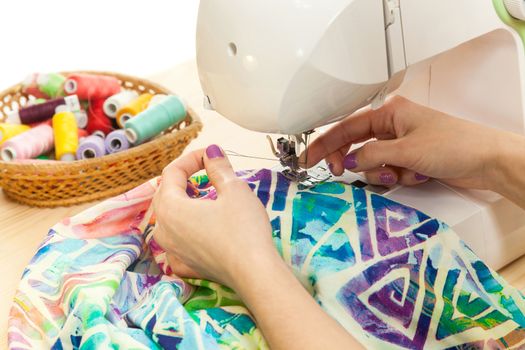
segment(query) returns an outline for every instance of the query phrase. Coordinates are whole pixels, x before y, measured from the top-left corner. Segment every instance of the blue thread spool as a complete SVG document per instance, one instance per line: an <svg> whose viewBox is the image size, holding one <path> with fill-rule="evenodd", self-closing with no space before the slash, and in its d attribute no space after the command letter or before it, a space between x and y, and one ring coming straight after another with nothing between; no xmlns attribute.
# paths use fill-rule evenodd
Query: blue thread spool
<svg viewBox="0 0 525 350"><path fill-rule="evenodd" d="M156 105L147 109L125 123L125 128L126 136L131 143L136 145L144 142L156 136L182 120L186 117L187 113L186 105L178 96L169 96Z"/></svg>

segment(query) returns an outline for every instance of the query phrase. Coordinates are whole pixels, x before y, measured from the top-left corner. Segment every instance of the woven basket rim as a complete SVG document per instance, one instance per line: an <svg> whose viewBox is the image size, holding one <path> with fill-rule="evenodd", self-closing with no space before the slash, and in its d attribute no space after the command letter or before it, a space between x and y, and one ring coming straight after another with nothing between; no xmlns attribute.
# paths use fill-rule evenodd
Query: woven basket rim
<svg viewBox="0 0 525 350"><path fill-rule="evenodd" d="M1 170L8 168L12 170L18 169L25 172L32 169L39 172L44 171L50 175L55 171L62 171L67 170L76 171L81 170L87 167L91 168L99 164L110 162L112 163L143 154L147 154L148 150L152 150L160 146L169 140L177 137L180 132L187 132L194 128L202 129L202 122L198 116L191 107L188 107L187 116L185 120L187 124L181 129L175 129L142 144L121 152L105 155L103 157L81 160L76 160L72 162L54 161L40 163L36 160L34 163L28 162L21 163L4 161L0 159L0 176L2 176ZM81 70L75 71L59 72L64 75L75 74L84 74L107 75L114 76L121 80L142 81L162 92L166 94L174 94L173 92L159 84L152 82L147 79L137 78L125 74L106 71ZM0 97L17 92L21 90L22 84L21 82L0 92Z"/></svg>

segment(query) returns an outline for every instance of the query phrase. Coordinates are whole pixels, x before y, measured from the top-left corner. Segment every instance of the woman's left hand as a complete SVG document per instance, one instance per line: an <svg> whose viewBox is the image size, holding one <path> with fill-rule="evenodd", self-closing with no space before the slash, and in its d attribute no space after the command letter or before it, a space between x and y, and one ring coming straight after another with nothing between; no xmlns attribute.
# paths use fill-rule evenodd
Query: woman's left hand
<svg viewBox="0 0 525 350"><path fill-rule="evenodd" d="M237 178L228 160L218 146L213 145L204 150L195 151L174 161L164 170L160 187L154 199L154 208L157 219L154 236L158 244L166 250L170 266L175 274L181 277L202 277L235 287L235 276L244 274L238 269L247 268L252 264L268 263L280 258L272 242L271 228L266 210L245 182ZM212 185L217 189L217 200L194 200L187 195L186 190L188 177L205 168Z"/></svg>
<svg viewBox="0 0 525 350"><path fill-rule="evenodd" d="M245 182L237 178L229 162L220 148L216 146L210 146L205 150L196 151L176 160L164 170L160 188L154 199L154 208L158 219L154 234L156 241L167 251L170 265L176 274L182 277L202 277L222 283L234 289L249 308L271 349L301 350L325 348L334 349L354 349L361 348L360 344L339 324L324 312L298 281L279 255L273 243L269 218L264 207ZM204 167L217 192L217 201L190 199L186 193L187 179Z"/></svg>

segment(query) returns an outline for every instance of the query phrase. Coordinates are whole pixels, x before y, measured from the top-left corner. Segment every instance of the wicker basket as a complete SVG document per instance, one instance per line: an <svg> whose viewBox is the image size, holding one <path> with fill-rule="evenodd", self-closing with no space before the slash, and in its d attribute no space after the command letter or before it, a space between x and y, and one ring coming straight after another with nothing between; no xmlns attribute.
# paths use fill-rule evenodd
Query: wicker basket
<svg viewBox="0 0 525 350"><path fill-rule="evenodd" d="M7 196L16 201L33 206L44 207L69 206L112 196L122 193L161 173L164 167L181 154L186 146L198 135L203 125L195 114L190 108L186 119L168 130L161 136L141 145L122 152L104 156L104 157L72 162L20 163L0 161L0 185ZM81 73L100 74L113 76L119 79L124 88L142 93L147 92L152 94L171 93L164 88L148 81L120 74L105 72L77 72ZM30 97L22 92L22 85L18 84L0 93L0 121L4 120L7 113L11 110L25 105Z"/></svg>

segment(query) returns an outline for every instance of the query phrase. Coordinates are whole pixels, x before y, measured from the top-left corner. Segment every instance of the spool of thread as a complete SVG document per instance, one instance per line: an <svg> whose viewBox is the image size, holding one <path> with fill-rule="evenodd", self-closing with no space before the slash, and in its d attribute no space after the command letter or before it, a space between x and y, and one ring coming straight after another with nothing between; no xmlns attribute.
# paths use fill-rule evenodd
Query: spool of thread
<svg viewBox="0 0 525 350"><path fill-rule="evenodd" d="M59 97L64 95L63 85L66 79L63 75L56 73L51 73L47 74L39 74L36 81L40 92L41 92L51 98Z"/></svg>
<svg viewBox="0 0 525 350"><path fill-rule="evenodd" d="M67 112L65 111L72 112L74 113L77 122L77 126L82 129L87 127L88 121L88 117L87 113L83 110L71 110L68 106L64 105L59 105L55 110L55 114L62 112Z"/></svg>
<svg viewBox="0 0 525 350"><path fill-rule="evenodd" d="M80 99L89 101L94 100L105 99L120 92L121 87L118 79L113 77L100 75L80 74L73 74L68 76L67 80L64 83L64 91L69 95L76 94Z"/></svg>
<svg viewBox="0 0 525 350"><path fill-rule="evenodd" d="M106 150L105 146L104 139L100 137L95 135L91 135L81 141L80 145L77 151L77 159L88 159L101 157L106 154Z"/></svg>
<svg viewBox="0 0 525 350"><path fill-rule="evenodd" d="M153 96L153 95L145 93L141 95L130 103L117 111L116 118L117 122L120 127L123 128L126 122L143 111L147 109L150 102Z"/></svg>
<svg viewBox="0 0 525 350"><path fill-rule="evenodd" d="M78 128L75 116L72 112L66 111L64 112L60 112L54 115L52 120L55 143L55 156L57 160L66 161L74 161L78 146L79 139L78 134Z"/></svg>
<svg viewBox="0 0 525 350"><path fill-rule="evenodd" d="M41 124L30 130L16 136L6 141L2 146L0 153L1 158L5 161L12 161L18 159L30 159L49 152L53 149L53 143L54 139L53 132L53 128L47 124Z"/></svg>
<svg viewBox="0 0 525 350"><path fill-rule="evenodd" d="M111 121L105 114L103 110L104 100L103 99L99 100L92 100L89 107L88 112L88 121L86 129L90 134L100 131L104 133L104 135L109 134L113 129Z"/></svg>
<svg viewBox="0 0 525 350"><path fill-rule="evenodd" d="M10 139L24 132L26 132L31 129L29 126L16 124L11 124L4 123L0 124L0 145L2 144L9 139Z"/></svg>
<svg viewBox="0 0 525 350"><path fill-rule="evenodd" d="M105 147L108 153L111 154L120 152L129 149L131 146L124 130L115 130L108 135L105 140Z"/></svg>
<svg viewBox="0 0 525 350"><path fill-rule="evenodd" d="M80 110L80 104L77 95L73 95L64 98L64 97L53 99L43 103L25 107L17 111L13 111L7 114L7 123L20 124L31 124L43 122L52 118L55 113L55 111L58 106L65 105L72 111Z"/></svg>
<svg viewBox="0 0 525 350"><path fill-rule="evenodd" d="M164 94L156 94L158 95L154 95L150 101L148 107L152 107L158 104L167 98L168 96Z"/></svg>
<svg viewBox="0 0 525 350"><path fill-rule="evenodd" d="M187 110L185 102L177 96L168 96L165 100L141 113L135 117L127 121L125 125L126 136L132 144L140 144L148 140L181 121L186 117Z"/></svg>
<svg viewBox="0 0 525 350"><path fill-rule="evenodd" d="M119 110L133 101L138 98L138 92L126 90L119 93L110 97L104 103L104 111L106 115L111 118L115 118L117 114L118 110Z"/></svg>

